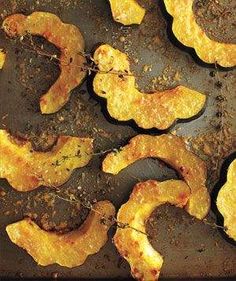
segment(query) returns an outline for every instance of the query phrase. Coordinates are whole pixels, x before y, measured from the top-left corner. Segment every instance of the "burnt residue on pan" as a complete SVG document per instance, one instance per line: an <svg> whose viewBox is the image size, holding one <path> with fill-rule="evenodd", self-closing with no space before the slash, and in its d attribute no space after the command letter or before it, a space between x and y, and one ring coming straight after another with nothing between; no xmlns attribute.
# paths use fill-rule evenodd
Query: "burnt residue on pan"
<svg viewBox="0 0 236 281"><path fill-rule="evenodd" d="M32 217L43 229L65 232L78 227L84 220L88 212L84 206L86 202L92 203L102 199L109 199L118 207L127 200L134 184L141 180L152 179L164 180L177 177L175 171L156 159L146 159L137 162L116 176L106 174L101 171L101 163L106 153L123 145L132 137L141 132L131 124L121 124L104 115L104 105L99 99L95 99L91 91L92 75L79 87L74 89L70 101L58 113L46 116L40 114L38 103L39 97L54 83L60 71L56 61L50 55L59 54L59 50L41 38L33 36L33 42L25 37L24 41L8 39L0 29L0 48L7 50L7 58L3 69L0 73L0 127L9 129L20 136L29 136L36 150L48 150L54 143L54 137L59 134L91 137L95 139L94 157L88 166L74 172L69 181L59 188L53 189L42 187L29 193L16 193L5 180L0 180L0 277L26 277L109 278L129 278L129 266L119 257L111 239L115 229L111 228L109 241L99 253L89 258L82 267L68 269L56 266L38 267L30 256L10 242L5 231L5 226L26 216ZM202 115L197 119L190 122L177 124L171 129L172 133L184 136L193 150L207 162L209 173L208 188L212 189L218 179L221 163L236 147L235 137L236 99L234 90L236 81L235 70L229 70L201 63L192 50L177 43L171 32L171 18L165 11L162 0L139 0L147 10L143 23L139 26L125 27L113 21L108 1L104 0L16 0L0 0L1 14L0 24L5 17L13 13L29 14L33 11L48 11L56 14L65 22L71 23L79 26L85 38L87 55L91 54L98 43L107 43L126 52L132 60L132 70L138 77L137 81L140 89L146 91L161 90L181 84L208 95L208 104ZM215 277L232 277L236 275L236 256L235 247L222 238L215 224L217 219L212 211L205 222L199 222L183 211L167 205L154 212L147 225L153 246L164 255L165 261L161 276L166 278ZM216 23L205 17L211 7L209 2L219 1L206 1L206 4L193 7L199 24L203 24L210 36L224 40L233 39L231 27L223 30L228 36L219 37L225 20L229 18L221 13L216 14ZM34 47L40 48L50 56L45 56L35 51ZM158 134L162 132L150 131L149 134ZM228 5L226 0L221 3ZM216 28L219 21L220 27Z"/></svg>

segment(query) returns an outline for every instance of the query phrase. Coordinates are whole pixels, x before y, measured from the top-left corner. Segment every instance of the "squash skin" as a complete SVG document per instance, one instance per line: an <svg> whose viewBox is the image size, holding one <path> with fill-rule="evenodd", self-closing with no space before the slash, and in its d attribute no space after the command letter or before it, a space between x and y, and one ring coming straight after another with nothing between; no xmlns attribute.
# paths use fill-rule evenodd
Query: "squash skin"
<svg viewBox="0 0 236 281"><path fill-rule="evenodd" d="M129 200L118 210L117 220L129 225L137 230L130 228L118 228L114 237L114 242L119 252L130 264L132 276L138 280L148 281L157 280L163 263L163 257L155 250L152 247L148 240L147 236L139 231L145 232L145 223L155 208L163 204L168 203L183 208L186 204L190 195L190 190L188 186L184 181L178 180L170 180L162 182L158 182L154 180L147 181L136 184L131 194Z"/></svg>
<svg viewBox="0 0 236 281"><path fill-rule="evenodd" d="M6 130L0 130L0 153L1 157L0 162L0 178L6 178L12 187L18 191L26 192L34 189L42 185L50 187L56 187L61 185L67 181L71 175L74 169L82 167L88 164L92 156L93 146L93 140L89 138L83 138L67 136L60 136L57 141L57 142L49 152L42 152L34 151L31 143L26 140L20 140L11 136Z"/></svg>
<svg viewBox="0 0 236 281"><path fill-rule="evenodd" d="M209 211L210 205L210 197L206 187L207 169L205 163L198 157L188 150L183 140L177 136L169 134L164 134L159 136L139 135L131 139L129 143L123 147L117 152L108 153L102 164L102 168L105 173L118 174L123 169L140 159L151 157L159 158L160 159L174 168L181 176L189 186L191 191L191 195L185 208L189 214L199 219L203 219Z"/></svg>
<svg viewBox="0 0 236 281"><path fill-rule="evenodd" d="M177 119L188 119L198 115L203 109L206 102L206 96L198 92L182 86L178 86L172 89L160 92L151 93L149 94L140 92L136 87L135 77L132 74L130 70L130 64L127 55L108 45L102 45L94 52L94 60L101 72L96 74L93 83L94 92L99 96L107 100L107 108L110 115L117 120L122 121L134 120L138 126L145 129L156 128L160 130L168 129ZM123 75L118 73L125 73L129 75ZM108 73L112 69L113 73Z"/></svg>
<svg viewBox="0 0 236 281"><path fill-rule="evenodd" d="M72 25L63 23L55 14L44 12L35 12L28 16L24 16L23 14L13 14L5 19L2 26L7 35L11 37L24 36L28 33L42 36L61 50L61 55L59 59L60 65L61 73L56 82L51 87L40 99L40 109L43 114L49 114L54 113L61 109L66 104L70 97L70 92L82 82L85 77L86 73L83 68L84 64L86 60L83 55L84 49L84 40L78 27Z"/></svg>
<svg viewBox="0 0 236 281"><path fill-rule="evenodd" d="M218 194L216 204L219 211L223 217L224 219L224 225L226 229L225 233L226 232L228 236L236 241L236 158L230 165L227 172L227 180L225 184L223 185Z"/></svg>
<svg viewBox="0 0 236 281"><path fill-rule="evenodd" d="M193 4L193 0L163 0L165 4L167 11L173 18L173 22L172 29L175 36L181 43L188 47L194 48L199 58L203 61L207 63L216 63L224 67L232 67L236 65L236 44L222 43L212 40L209 38L197 23L192 8Z"/></svg>
<svg viewBox="0 0 236 281"><path fill-rule="evenodd" d="M6 53L2 50L4 49L0 49L0 69L2 69L4 65L6 57Z"/></svg>
<svg viewBox="0 0 236 281"><path fill-rule="evenodd" d="M111 8L113 19L118 22L123 24L124 25L141 24L142 21L145 15L145 9L140 6L137 2L136 0L109 0Z"/></svg>
<svg viewBox="0 0 236 281"><path fill-rule="evenodd" d="M12 242L26 250L34 259L39 265L44 266L55 264L71 268L82 265L84 263L88 256L96 253L104 246L108 239L107 234L112 222L109 218L115 215L115 207L108 201L100 201L93 206L94 211L91 211L82 226L78 229L65 234L61 234L53 232L48 232L42 229L30 219L25 219L7 226L6 230L9 237ZM101 220L105 217L107 224L102 223Z"/></svg>

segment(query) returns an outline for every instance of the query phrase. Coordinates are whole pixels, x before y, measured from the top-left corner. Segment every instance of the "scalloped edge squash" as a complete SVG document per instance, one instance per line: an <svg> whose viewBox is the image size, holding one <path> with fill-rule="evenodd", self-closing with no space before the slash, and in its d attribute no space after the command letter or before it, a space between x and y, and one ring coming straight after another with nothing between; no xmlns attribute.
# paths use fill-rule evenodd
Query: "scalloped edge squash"
<svg viewBox="0 0 236 281"><path fill-rule="evenodd" d="M136 0L109 0L110 5L112 13L113 19L118 22L124 25L141 24L142 21L145 15L145 9L140 6Z"/></svg>
<svg viewBox="0 0 236 281"><path fill-rule="evenodd" d="M219 211L222 215L224 219L224 226L226 227L226 231L227 235L236 241L236 158L230 165L228 169L227 176L227 181L220 190L218 194L216 203Z"/></svg>
<svg viewBox="0 0 236 281"><path fill-rule="evenodd" d="M61 109L66 104L70 97L71 91L81 83L85 77L86 73L83 68L84 64L86 60L83 55L84 49L84 40L80 31L79 28L71 24L66 24L61 21L59 17L51 13L43 12L34 12L28 16L21 14L14 14L7 17L3 22L2 26L7 35L11 37L24 36L29 33L33 35L39 35L43 37L60 49L61 53L59 60L60 64L59 64L61 72L57 80L50 88L40 99L40 109L43 114L49 114L54 113Z"/></svg>
<svg viewBox="0 0 236 281"><path fill-rule="evenodd" d="M167 11L173 18L173 22L172 29L174 34L179 41L183 44L188 47L194 48L197 54L200 59L207 63L217 63L224 67L232 67L236 65L236 44L222 43L215 41L210 39L197 23L195 17L193 10L193 0L163 0L165 4Z"/></svg>
<svg viewBox="0 0 236 281"><path fill-rule="evenodd" d="M119 252L130 264L132 276L138 280L153 281L158 279L163 262L163 257L153 248L148 240L148 236L136 230L138 230L145 233L145 225L149 217L156 208L161 205L167 203L183 208L186 204L190 195L190 190L188 186L184 181L178 180L170 180L162 182L158 182L153 180L147 181L136 184L131 194L129 200L118 210L117 220L128 225L136 229L129 228L121 229L123 228L118 228L114 237L114 242Z"/></svg>
<svg viewBox="0 0 236 281"><path fill-rule="evenodd" d="M142 135L138 135L132 138L127 145L123 147L117 152L108 153L103 161L102 166L103 171L107 173L117 174L122 170L136 161L145 158L151 157L160 159L175 169L189 186L191 191L191 195L185 209L191 215L199 219L203 219L209 211L210 205L210 196L206 187L207 169L204 161L202 160L189 150L181 137L169 134L165 134L158 136Z"/></svg>
<svg viewBox="0 0 236 281"><path fill-rule="evenodd" d="M127 55L109 45L105 44L98 47L94 54L94 60L101 72L96 74L93 83L94 92L99 96L107 100L107 108L110 115L117 120L122 121L134 120L138 126L145 129L156 128L161 130L169 128L177 119L188 119L198 115L203 110L206 100L206 96L198 92L182 86L178 86L172 89L163 91L159 91L152 93L141 93L136 87L136 81L130 70L130 64Z"/></svg>
<svg viewBox="0 0 236 281"><path fill-rule="evenodd" d="M107 233L112 223L110 217L115 215L115 207L108 201L100 201L93 206L93 210L89 214L82 226L78 229L65 234L61 234L53 232L48 232L42 229L30 219L26 219L9 225L6 228L7 233L11 241L28 252L39 265L44 266L55 264L71 268L79 266L83 264L89 255L96 254L105 244L108 238ZM105 217L106 221L106 224L102 222Z"/></svg>
<svg viewBox="0 0 236 281"><path fill-rule="evenodd" d="M0 130L0 153L1 157L0 162L0 178L6 178L11 186L18 191L24 191L24 192L32 190L42 185L50 187L56 187L61 185L67 181L71 175L74 169L82 167L88 164L88 163L92 157L93 149L93 139L68 136L62 136L58 137L57 142L49 152L39 152L34 150L31 143L26 140L21 140L12 136L6 130Z"/></svg>

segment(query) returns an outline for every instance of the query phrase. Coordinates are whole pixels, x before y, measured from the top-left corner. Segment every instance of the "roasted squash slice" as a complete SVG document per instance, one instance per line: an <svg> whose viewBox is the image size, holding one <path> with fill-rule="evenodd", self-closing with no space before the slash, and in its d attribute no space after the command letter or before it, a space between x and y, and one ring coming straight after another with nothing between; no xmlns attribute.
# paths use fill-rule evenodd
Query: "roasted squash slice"
<svg viewBox="0 0 236 281"><path fill-rule="evenodd" d="M0 49L0 69L2 69L4 65L6 57L6 53L2 50L4 49Z"/></svg>
<svg viewBox="0 0 236 281"><path fill-rule="evenodd" d="M224 67L232 67L236 65L236 44L222 43L215 41L210 39L197 23L194 15L193 8L193 4L194 0L164 0L165 5L168 13L173 17L173 22L172 29L174 34L179 41L186 46L194 48L196 52L200 59L207 63L217 63Z"/></svg>
<svg viewBox="0 0 236 281"><path fill-rule="evenodd" d="M48 114L56 112L69 100L71 90L73 89L81 83L86 74L83 68L84 64L86 61L83 55L84 49L84 40L80 32L79 28L73 25L63 23L56 15L45 12L35 12L28 16L24 16L23 14L14 14L6 18L3 22L3 28L7 35L11 37L22 36L29 34L42 36L60 49L61 55L59 59L60 63L61 74L55 83L51 87L47 93L40 98L40 106L42 114Z"/></svg>
<svg viewBox="0 0 236 281"><path fill-rule="evenodd" d="M188 186L185 182L178 180L170 180L162 182L158 182L153 180L139 183L134 187L129 199L118 211L117 220L130 226L130 227L122 229L123 228L118 228L114 237L114 242L119 252L129 263L131 268L131 273L135 279L148 281L157 280L163 263L163 258L149 243L147 235L143 234L143 231L145 234L145 224L153 211L159 206L166 203L169 203L181 208L185 206L190 196L190 190Z"/></svg>
<svg viewBox="0 0 236 281"><path fill-rule="evenodd" d="M29 219L25 219L7 226L6 230L11 241L28 252L39 265L45 266L53 264L57 264L70 268L82 265L88 256L96 253L103 247L107 240L107 233L112 223L110 217L115 215L115 207L108 201L100 201L94 205L93 209L88 216L82 226L78 229L65 234L43 231L39 226Z"/></svg>
<svg viewBox="0 0 236 281"><path fill-rule="evenodd" d="M34 151L32 144L28 141L22 140L12 137L6 130L0 130L0 178L6 178L13 188L19 191L29 191L34 189L41 185L52 187L60 186L68 180L74 169L87 165L92 156L93 145L92 144L93 140L88 138L83 138L67 136L60 136L51 151L43 152Z"/></svg>
<svg viewBox="0 0 236 281"><path fill-rule="evenodd" d="M236 241L236 158L230 165L228 169L227 176L227 181L224 186L220 189L217 199L217 206L219 211L222 215L224 219L224 226L226 227L226 231L227 235Z"/></svg>
<svg viewBox="0 0 236 281"><path fill-rule="evenodd" d="M205 105L206 96L198 92L189 89L183 86L179 86L173 89L161 92L157 92L150 94L140 92L136 87L135 78L130 71L130 65L127 55L108 45L102 45L95 51L94 60L100 71L95 77L93 83L94 90L97 95L106 99L109 114L114 118L120 121L127 121L132 119L136 122L138 126L147 129L154 127L160 129L167 129L178 119L188 119L200 113Z"/></svg>
<svg viewBox="0 0 236 281"><path fill-rule="evenodd" d="M117 152L109 153L105 158L102 165L104 172L116 174L129 165L140 159L150 157L155 157L160 159L171 166L176 170L189 186L191 190L191 195L187 204L186 207L187 212L199 219L203 219L208 213L210 205L210 197L206 187L207 168L204 162L198 157L188 150L185 143L180 137L169 134L164 134L159 136L139 135L131 139L131 141Z"/></svg>
<svg viewBox="0 0 236 281"><path fill-rule="evenodd" d="M144 17L145 13L145 9L140 6L137 2L136 0L109 0L111 8L112 14L114 20L123 24L123 25L140 24L142 21Z"/></svg>

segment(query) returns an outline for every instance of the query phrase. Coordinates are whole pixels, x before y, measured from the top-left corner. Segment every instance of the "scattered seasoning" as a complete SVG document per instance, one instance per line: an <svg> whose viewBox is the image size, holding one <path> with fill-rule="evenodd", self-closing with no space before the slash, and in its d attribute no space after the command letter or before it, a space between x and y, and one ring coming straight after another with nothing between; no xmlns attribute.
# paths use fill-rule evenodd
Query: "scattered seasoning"
<svg viewBox="0 0 236 281"><path fill-rule="evenodd" d="M236 44L235 23L236 25L235 17L236 13L235 12L235 1L231 1L207 0L194 0L193 11L197 22L210 38L217 41L227 43L231 43Z"/></svg>
<svg viewBox="0 0 236 281"><path fill-rule="evenodd" d="M92 136L97 139L96 150L99 154L112 147L118 147L120 142L132 136L127 126L122 133L109 132L99 126L100 119L96 113L96 106L100 111L100 106L91 100L87 100L82 91L78 91L79 99L71 97L71 105L64 108L59 112L47 119L43 127L35 129L30 123L27 123L25 128L28 134L40 135L36 130L47 131L47 133L76 134L80 133L86 136ZM18 195L24 199L13 202L14 210L4 212L4 215L12 215L19 212L21 216L28 216L37 221L41 227L51 230L65 231L76 228L82 223L83 219L78 218L82 216L81 205L79 202L68 202L64 200L56 200L52 194L52 190L42 190L33 192L29 195ZM104 199L118 197L119 187L119 183L115 181L113 177L105 177L103 174L102 179L93 180L93 174L99 173L92 167L87 167L89 171L76 174L71 183L67 184L56 191L59 196L72 200L75 198L84 202L85 206L90 206L90 203L97 199ZM145 21L139 29L139 36L143 36L145 42L144 46L153 51L157 50L163 53L167 52L166 44L170 44L166 39L165 33L157 31L156 26L160 26L161 31L166 29L165 21L161 17L156 5L149 0L144 4L148 6L148 12ZM214 139L220 139L219 132L212 130L191 139L192 144L195 148L196 153L201 153L202 148L204 153L214 158L214 152L217 151L218 145L214 143ZM153 88L163 89L166 87L171 87L182 78L181 71L168 67L154 82ZM26 88L22 95L28 99L30 95L35 99L36 91L34 85L31 81L32 77L28 76L26 67L28 62L24 60L24 65L20 65L20 73L18 81ZM132 45L130 28L120 27L120 29L113 38L114 44L123 43L125 51L136 56L137 54ZM71 1L57 0L65 9L73 7L77 8L77 1ZM9 11L2 11L1 17L3 18L8 14L19 11L15 0L14 3ZM48 66L60 56L53 54L47 59L45 56L42 60L49 62ZM102 17L98 16L92 15L100 24L101 30L107 32L109 28L103 28ZM223 266L225 272L229 273L232 266L228 260L225 260ZM167 229L167 233L174 233L176 227L173 222ZM48 1L37 1L36 5L47 8ZM222 155L227 156L231 140L226 146L226 150ZM39 67L35 67L35 74L37 76L42 72ZM218 110L219 118L229 113ZM233 137L230 132L225 132L225 139ZM45 76L49 82L54 78L50 75ZM158 229L154 219L152 230ZM224 124L223 128L227 131L232 128ZM120 33L124 34L124 39L118 40ZM41 44L39 49L46 50L45 45ZM22 0L22 5L26 5L29 0ZM177 247L181 240L175 239ZM92 185L93 192L86 187ZM32 104L31 110L35 110L35 104ZM135 59L135 64L143 61ZM33 64L35 57L29 59ZM211 159L209 159L208 166L211 167ZM67 215L60 213L61 208ZM154 240L158 239L157 235L153 235ZM126 268L126 263L122 260L124 265L121 267ZM221 102L225 102L225 98L221 97ZM215 77L215 71L212 72L212 77ZM215 157L216 163L220 156ZM8 192L4 191L7 194L3 196L8 197ZM56 279L59 273L55 273ZM200 146L205 142L203 148ZM52 211L52 218L49 214ZM216 85L216 89L221 88ZM58 125L58 121L63 124ZM234 149L235 145L230 148ZM46 211L48 214L44 215ZM136 180L142 180L134 178Z"/></svg>
<svg viewBox="0 0 236 281"><path fill-rule="evenodd" d="M3 190L0 190L0 197L4 197L6 194L7 193Z"/></svg>
<svg viewBox="0 0 236 281"><path fill-rule="evenodd" d="M214 185L220 175L220 167L222 163L230 154L236 150L236 133L233 128L236 115L236 110L233 111L233 115L229 113L228 107L227 106L228 102L228 98L227 77L221 77L219 71L216 64L215 67L215 74L213 77L216 81L215 83L217 86L219 94L216 97L216 109L217 107L216 116L216 122L212 123L212 129L204 133L201 133L194 137L188 137L187 139L190 143L195 152L201 156L205 156L204 159L207 163L209 171L208 175L208 181Z"/></svg>
<svg viewBox="0 0 236 281"><path fill-rule="evenodd" d="M124 41L125 43L125 39L126 40L124 36L121 36L119 39L119 41L123 43Z"/></svg>
<svg viewBox="0 0 236 281"><path fill-rule="evenodd" d="M55 279L57 279L59 277L59 273L55 272L52 273L52 278Z"/></svg>
<svg viewBox="0 0 236 281"><path fill-rule="evenodd" d="M167 67L163 69L162 74L153 78L152 79L151 84L152 82L152 89L155 90L161 90L159 91L165 90L168 88L172 88L178 85L181 80L182 75L181 75L180 71L173 68L169 66L167 66Z"/></svg>
<svg viewBox="0 0 236 281"><path fill-rule="evenodd" d="M143 68L143 72L148 72L149 70L149 73L152 69L152 65L144 65Z"/></svg>

